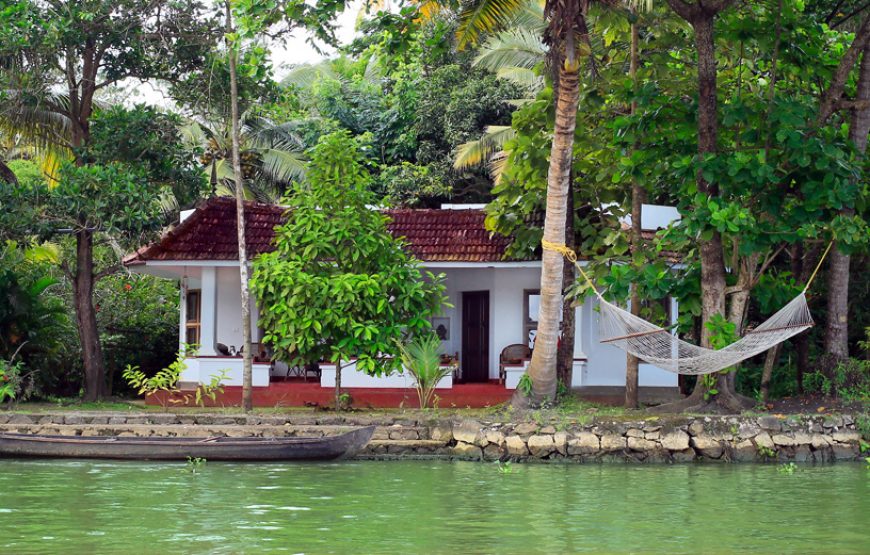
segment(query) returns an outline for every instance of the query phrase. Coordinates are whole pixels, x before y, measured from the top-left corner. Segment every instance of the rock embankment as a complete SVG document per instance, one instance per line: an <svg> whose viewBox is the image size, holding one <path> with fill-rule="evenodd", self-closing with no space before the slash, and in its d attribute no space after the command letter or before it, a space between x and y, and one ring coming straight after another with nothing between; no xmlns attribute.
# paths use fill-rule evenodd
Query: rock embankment
<svg viewBox="0 0 870 555"><path fill-rule="evenodd" d="M849 415L780 417L762 416L654 417L633 422L599 418L498 422L464 419L353 415L289 415L273 416L201 414L113 413L50 413L40 414L0 413L0 431L39 434L143 437L252 436L260 437L317 436L337 434L359 425L377 425L376 434L360 458L452 458L474 460L491 460L586 462L662 462L721 461L734 462L769 461L828 462L859 459L863 443L855 419Z"/></svg>

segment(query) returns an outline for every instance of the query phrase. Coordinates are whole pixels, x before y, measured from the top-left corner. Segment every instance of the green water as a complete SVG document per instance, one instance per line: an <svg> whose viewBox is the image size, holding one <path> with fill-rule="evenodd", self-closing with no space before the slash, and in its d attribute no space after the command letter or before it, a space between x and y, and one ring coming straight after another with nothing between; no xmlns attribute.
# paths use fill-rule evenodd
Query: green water
<svg viewBox="0 0 870 555"><path fill-rule="evenodd" d="M493 464L436 462L349 462L330 464L208 464L196 476L185 471L185 464L28 461L0 460L0 553L126 554L199 553L633 553L870 553L870 471L862 465L800 466L794 474L780 473L775 465L513 465L511 474L502 475Z"/></svg>

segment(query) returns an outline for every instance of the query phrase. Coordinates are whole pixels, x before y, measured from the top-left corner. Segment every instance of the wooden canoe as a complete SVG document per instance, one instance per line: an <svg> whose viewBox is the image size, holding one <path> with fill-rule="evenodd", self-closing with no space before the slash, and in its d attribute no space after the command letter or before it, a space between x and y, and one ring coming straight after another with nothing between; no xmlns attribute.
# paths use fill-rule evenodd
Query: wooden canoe
<svg viewBox="0 0 870 555"><path fill-rule="evenodd" d="M0 457L81 458L96 459L143 460L186 460L190 458L201 458L211 461L259 461L330 460L352 456L363 448L372 437L375 427L369 426L339 435L326 437L244 438L213 437L203 438L174 438L152 437L145 438L106 436L54 436L0 433Z"/></svg>

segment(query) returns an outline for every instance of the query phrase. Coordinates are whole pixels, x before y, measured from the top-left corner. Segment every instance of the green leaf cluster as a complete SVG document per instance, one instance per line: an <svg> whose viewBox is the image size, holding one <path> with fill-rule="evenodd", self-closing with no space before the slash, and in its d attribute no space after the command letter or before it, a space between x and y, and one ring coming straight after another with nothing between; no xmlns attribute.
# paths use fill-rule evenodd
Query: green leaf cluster
<svg viewBox="0 0 870 555"><path fill-rule="evenodd" d="M311 152L311 161L307 181L285 199L287 223L276 228L275 251L258 257L253 264L252 286L260 308L260 325L265 330L264 341L271 345L277 358L293 365L322 360L337 362L357 359L357 368L371 374L388 373L400 365L396 344L408 336L430 328L428 317L441 311L444 301L442 277L424 271L419 264L387 230L388 218L370 205L374 199L368 189L370 176L364 165L359 145L345 131L325 136Z"/></svg>

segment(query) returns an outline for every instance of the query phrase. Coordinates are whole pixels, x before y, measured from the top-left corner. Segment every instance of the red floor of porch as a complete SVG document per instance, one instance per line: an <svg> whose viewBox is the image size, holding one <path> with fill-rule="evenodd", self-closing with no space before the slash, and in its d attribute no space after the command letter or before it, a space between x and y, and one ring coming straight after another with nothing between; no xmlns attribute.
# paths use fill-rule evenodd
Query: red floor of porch
<svg viewBox="0 0 870 555"><path fill-rule="evenodd" d="M284 382L272 382L269 387L253 387L253 402L255 407L271 407L332 406L334 402L334 389L321 387L318 381L293 381ZM435 394L439 397L438 406L442 408L459 407L480 408L497 405L510 399L514 390L508 390L496 382L482 383L454 384L452 389L438 389ZM352 395L352 408L385 408L418 407L417 392L413 389L389 388L347 388L343 390ZM208 402L209 405L222 406L233 406L241 404L242 387L228 385L214 403Z"/></svg>

